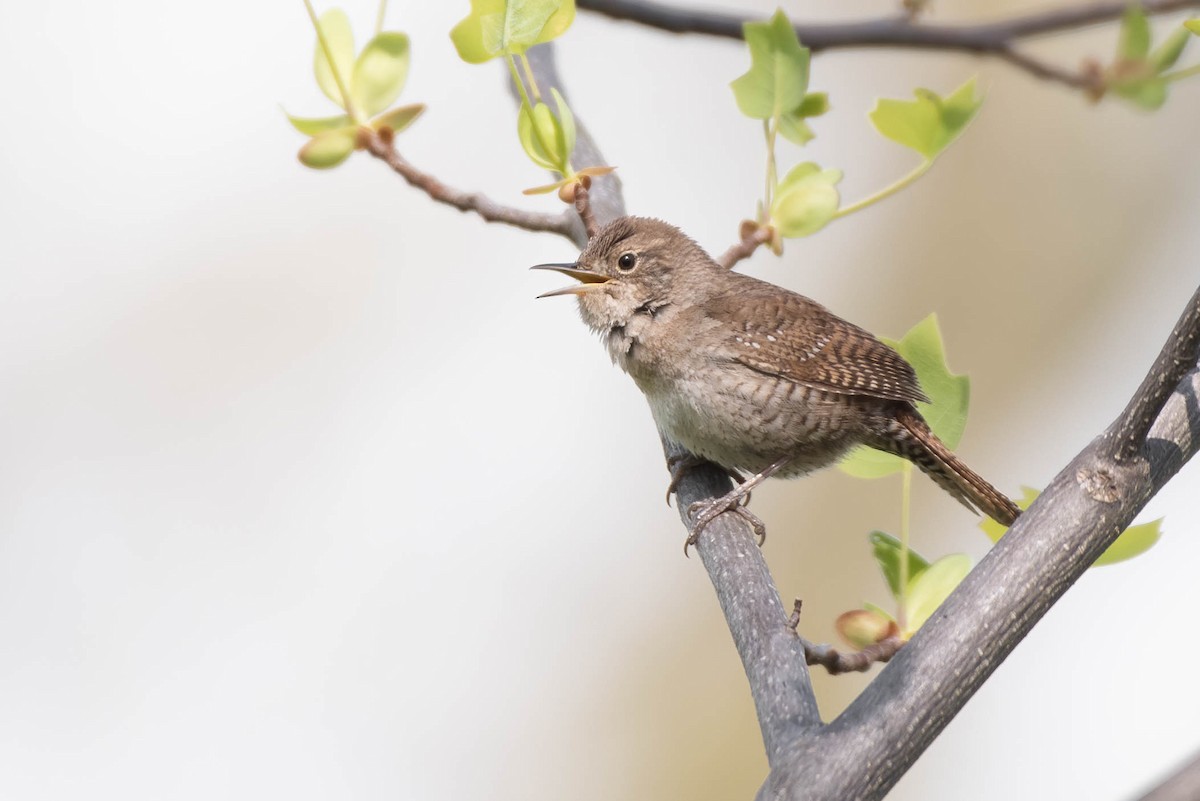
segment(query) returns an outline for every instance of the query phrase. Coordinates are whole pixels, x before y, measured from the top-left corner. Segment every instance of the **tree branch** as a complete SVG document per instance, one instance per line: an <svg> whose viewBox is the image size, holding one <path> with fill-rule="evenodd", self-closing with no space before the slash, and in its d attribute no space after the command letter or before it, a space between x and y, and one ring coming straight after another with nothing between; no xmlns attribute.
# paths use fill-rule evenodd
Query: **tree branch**
<svg viewBox="0 0 1200 801"><path fill-rule="evenodd" d="M743 224L741 241L730 247L716 262L727 269L731 269L740 261L750 257L756 251L758 247L770 240L772 231L766 227L755 226L748 221Z"/></svg>
<svg viewBox="0 0 1200 801"><path fill-rule="evenodd" d="M1200 754L1196 754L1186 763L1178 768L1176 772L1164 780L1157 786L1141 797L1138 801L1193 801L1200 797Z"/></svg>
<svg viewBox="0 0 1200 801"><path fill-rule="evenodd" d="M556 214L530 211L502 205L477 192L468 192L450 187L431 175L420 171L397 152L392 138L365 127L361 130L360 141L366 151L387 164L411 185L423 191L434 201L455 207L461 211L475 213L488 222L502 223L529 231L555 233L578 243L578 221L573 213L566 211Z"/></svg>
<svg viewBox="0 0 1200 801"><path fill-rule="evenodd" d="M843 653L826 644L815 644L801 638L804 646L807 664L811 666L818 665L824 667L832 676L850 672L865 672L876 663L887 663L904 645L904 641L898 637L889 637L855 652Z"/></svg>
<svg viewBox="0 0 1200 801"><path fill-rule="evenodd" d="M818 728L821 722L807 666L804 644L792 629L777 590L751 529L734 514L723 514L702 529L696 548L713 584L750 683L769 763L773 768L783 756L789 743ZM692 503L718 498L732 489L728 475L716 466L706 464L687 471L679 481L675 498L683 521L690 531L691 521L687 511ZM664 440L668 460L686 457L687 451Z"/></svg>
<svg viewBox="0 0 1200 801"><path fill-rule="evenodd" d="M1128 525L1146 502L1200 447L1200 376L1195 345L1200 327L1200 294L1197 290L1148 376L1125 411L1066 467L894 659L838 719L814 735L797 738L778 767L774 767L758 797L765 799L833 798L881 799L1038 621ZM1116 460L1112 446L1138 434L1142 409L1161 407L1136 457ZM1181 370L1187 371L1181 381L1164 393L1163 385Z"/></svg>
<svg viewBox="0 0 1200 801"><path fill-rule="evenodd" d="M1111 433L1105 433L1107 455L1118 462L1128 461L1141 453L1146 443L1148 432L1159 417L1164 406L1186 374L1195 366L1200 345L1200 290L1197 291L1173 330L1171 336L1137 391L1123 412Z"/></svg>
<svg viewBox="0 0 1200 801"><path fill-rule="evenodd" d="M1123 0L1110 0L972 25L930 25L915 21L907 15L862 22L838 24L794 24L801 43L815 51L865 47L946 50L996 56L1040 78L1057 81L1076 88L1091 88L1093 80L1086 73L1071 73L1015 51L1015 46L1020 40L1077 29L1120 18L1129 4ZM694 33L741 40L744 17L735 14L695 10L640 0L577 0L577 7L616 19L626 20L673 33ZM1145 0L1141 5L1147 14L1159 14L1200 6L1200 0Z"/></svg>

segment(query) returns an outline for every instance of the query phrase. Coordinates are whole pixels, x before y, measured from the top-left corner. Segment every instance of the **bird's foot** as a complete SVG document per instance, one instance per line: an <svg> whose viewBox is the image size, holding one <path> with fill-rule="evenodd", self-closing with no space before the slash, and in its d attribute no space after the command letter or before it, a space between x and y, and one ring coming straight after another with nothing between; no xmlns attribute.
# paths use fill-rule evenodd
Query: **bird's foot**
<svg viewBox="0 0 1200 801"><path fill-rule="evenodd" d="M666 502L669 507L672 494L676 493L678 487L686 473L695 468L706 465L710 465L724 472L739 486L746 480L740 473L735 470L724 468L708 460L690 453L685 453L680 455L670 456L667 460L667 466L671 476L666 492ZM749 491L747 491L745 502L749 503Z"/></svg>
<svg viewBox="0 0 1200 801"><path fill-rule="evenodd" d="M766 527L762 520L748 510L745 505L749 502L750 491L743 484L725 495L713 500L695 502L688 507L688 515L692 522L692 528L685 542L684 551L687 556L688 547L696 544L701 533L708 524L725 512L732 512L747 521L761 548L766 538Z"/></svg>
<svg viewBox="0 0 1200 801"><path fill-rule="evenodd" d="M688 507L688 516L692 521L691 531L685 542L684 551L686 556L688 546L696 544L702 530L717 517L726 512L732 512L740 516L749 524L761 547L766 537L766 528L762 521L746 509L751 490L766 479L788 464L791 460L790 455L779 459L760 472L741 482L730 492L714 500L695 502Z"/></svg>

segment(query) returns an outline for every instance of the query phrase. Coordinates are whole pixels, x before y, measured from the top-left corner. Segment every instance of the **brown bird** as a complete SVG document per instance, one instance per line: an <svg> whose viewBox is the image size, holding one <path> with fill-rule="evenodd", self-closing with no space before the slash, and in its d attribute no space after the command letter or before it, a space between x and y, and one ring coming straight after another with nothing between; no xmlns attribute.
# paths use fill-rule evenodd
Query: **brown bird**
<svg viewBox="0 0 1200 801"><path fill-rule="evenodd" d="M715 502L693 505L691 544L706 524L726 510L745 514L761 538L766 530L742 505L749 491L770 476L796 477L834 462L859 443L908 459L960 502L1008 526L1020 515L1017 505L968 467L935 436L913 403L927 400L909 363L892 348L803 295L722 267L680 229L655 219L623 217L603 228L589 242L576 263L537 265L575 278L581 283L540 296L576 294L583 321L602 338L613 361L629 374L646 396L660 433L700 459L718 464L742 483ZM690 463L673 465L671 490ZM753 475L741 482L740 471Z"/></svg>

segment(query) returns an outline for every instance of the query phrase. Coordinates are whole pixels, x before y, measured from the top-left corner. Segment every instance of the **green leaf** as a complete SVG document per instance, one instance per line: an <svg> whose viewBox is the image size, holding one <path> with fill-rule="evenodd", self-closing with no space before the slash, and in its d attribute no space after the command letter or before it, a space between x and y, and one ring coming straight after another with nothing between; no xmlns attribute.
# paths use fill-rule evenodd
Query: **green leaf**
<svg viewBox="0 0 1200 801"><path fill-rule="evenodd" d="M881 531L873 531L869 536L874 556L882 571L894 598L900 599L900 564L901 544L899 540ZM929 562L914 550L910 548L908 552L908 582L910 586L915 579L929 567Z"/></svg>
<svg viewBox="0 0 1200 801"><path fill-rule="evenodd" d="M322 118L303 118L284 113L295 129L301 133L310 136L351 125L351 119L346 115Z"/></svg>
<svg viewBox="0 0 1200 801"><path fill-rule="evenodd" d="M838 468L847 474L856 478L869 479L882 478L900 472L904 467L906 461L900 457L870 448L866 446L858 446L849 451L839 464Z"/></svg>
<svg viewBox="0 0 1200 801"><path fill-rule="evenodd" d="M968 574L972 568L969 557L964 554L951 554L937 560L909 583L907 621L908 630L905 634L915 633L928 619Z"/></svg>
<svg viewBox="0 0 1200 801"><path fill-rule="evenodd" d="M878 606L869 602L864 602L863 607L868 611L874 612L883 618L889 620L894 620L890 613Z"/></svg>
<svg viewBox="0 0 1200 801"><path fill-rule="evenodd" d="M1101 555L1093 564L1093 567L1113 564L1133 558L1145 552L1158 542L1161 536L1162 517L1151 522L1129 526ZM984 519L978 525L994 544L1006 533L1007 528L991 519ZM1040 490L1022 486L1022 497L1015 501L1018 507L1025 511L1040 496Z"/></svg>
<svg viewBox="0 0 1200 801"><path fill-rule="evenodd" d="M1150 111L1156 110L1164 104L1167 98L1167 82L1160 78L1155 77L1141 80L1129 81L1115 84L1111 87L1111 91L1118 96L1124 98L1140 108Z"/></svg>
<svg viewBox="0 0 1200 801"><path fill-rule="evenodd" d="M557 111L557 127L558 145L562 154L564 165L568 164L575 147L577 134L573 114L557 88L552 87L550 91L555 102Z"/></svg>
<svg viewBox="0 0 1200 801"><path fill-rule="evenodd" d="M915 404L935 434L951 449L957 448L965 429L970 391L969 376L951 373L946 360L943 340L936 314L931 314L907 332L902 340L894 345L900 353L915 369L922 388L933 403Z"/></svg>
<svg viewBox="0 0 1200 801"><path fill-rule="evenodd" d="M562 34L572 23L575 13L575 0L471 0L472 12L451 30L450 36L461 58L470 63L482 63L498 56L523 54L532 46L552 40Z"/></svg>
<svg viewBox="0 0 1200 801"><path fill-rule="evenodd" d="M318 21L319 35L315 48L314 59L314 73L319 87L326 96L340 107L345 108L345 103L334 75L334 68L349 90L349 81L354 65L354 43L349 21L345 13L339 9L332 9L322 14ZM332 67L320 42L322 36L329 48L333 61Z"/></svg>
<svg viewBox="0 0 1200 801"><path fill-rule="evenodd" d="M1149 60L1151 65L1156 73L1161 74L1173 66L1179 59L1191 38L1189 32L1182 27L1172 32L1150 55Z"/></svg>
<svg viewBox="0 0 1200 801"><path fill-rule="evenodd" d="M816 136L803 118L796 114L788 113L781 116L778 123L778 131L785 139L802 146Z"/></svg>
<svg viewBox="0 0 1200 801"><path fill-rule="evenodd" d="M1184 27L1195 35L1200 36L1200 18L1187 20L1183 24Z"/></svg>
<svg viewBox="0 0 1200 801"><path fill-rule="evenodd" d="M884 136L916 151L929 160L933 160L957 138L976 114L983 101L976 96L976 79L972 78L944 99L928 89L915 89L916 100L910 101L880 99L869 116L876 129Z"/></svg>
<svg viewBox="0 0 1200 801"><path fill-rule="evenodd" d="M841 201L835 185L841 180L842 173L835 169L822 169L813 162L805 162L794 167L778 185L771 207L771 223L783 237L792 238L807 236L819 230L833 218Z"/></svg>
<svg viewBox="0 0 1200 801"><path fill-rule="evenodd" d="M813 117L820 116L826 113L830 110L830 105L827 93L823 92L807 93L804 99L796 113L803 117Z"/></svg>
<svg viewBox="0 0 1200 801"><path fill-rule="evenodd" d="M811 93L806 95L804 100L798 108L781 115L778 121L778 129L780 134L790 141L800 145L805 144L815 136L805 121L805 118L819 116L829 110L828 96L824 93Z"/></svg>
<svg viewBox="0 0 1200 801"><path fill-rule="evenodd" d="M342 163L354 150L357 139L357 127L351 126L318 134L302 147L298 155L300 161L306 166L316 169L329 169Z"/></svg>
<svg viewBox="0 0 1200 801"><path fill-rule="evenodd" d="M1118 60L1127 60L1134 61L1144 59L1150 50L1151 36L1148 20L1142 8L1136 3L1127 7L1123 19L1119 36L1117 52Z"/></svg>
<svg viewBox="0 0 1200 801"><path fill-rule="evenodd" d="M922 389L933 402L915 404L935 433L951 450L958 445L964 432L969 404L970 388L969 376L951 373L946 361L944 344L936 314L931 314L912 328L898 341L881 338L884 343L893 347L913 366ZM838 466L845 472L858 478L878 478L898 472L906 463L902 458L861 446L852 450Z"/></svg>
<svg viewBox="0 0 1200 801"><path fill-rule="evenodd" d="M426 107L424 104L410 104L392 109L374 118L371 123L372 127L377 130L387 127L395 133L399 133L411 125L424 111Z"/></svg>
<svg viewBox="0 0 1200 801"><path fill-rule="evenodd" d="M743 24L744 37L751 53L751 66L748 72L734 80L731 84L739 109L748 117L766 120L778 119L785 113L799 109L805 98L809 76L810 51L799 43L794 28L782 10L778 10L768 22Z"/></svg>
<svg viewBox="0 0 1200 801"><path fill-rule="evenodd" d="M389 107L400 95L408 74L410 59L409 37L400 32L382 32L373 38L365 47L355 63L350 90L356 107L369 117Z"/></svg>
<svg viewBox="0 0 1200 801"><path fill-rule="evenodd" d="M1102 553L1100 557L1093 563L1093 567L1113 564L1131 559L1147 551L1157 543L1161 537L1161 527L1164 517L1146 523L1133 525L1124 530L1114 543Z"/></svg>
<svg viewBox="0 0 1200 801"><path fill-rule="evenodd" d="M522 145L527 154L539 167L564 173L568 172L568 164L570 153L567 149L567 127L572 135L571 145L574 145L574 128L573 117L568 127L564 125L554 115L546 104L539 102L531 108L523 102L518 114L518 135ZM556 104L562 97L556 97Z"/></svg>

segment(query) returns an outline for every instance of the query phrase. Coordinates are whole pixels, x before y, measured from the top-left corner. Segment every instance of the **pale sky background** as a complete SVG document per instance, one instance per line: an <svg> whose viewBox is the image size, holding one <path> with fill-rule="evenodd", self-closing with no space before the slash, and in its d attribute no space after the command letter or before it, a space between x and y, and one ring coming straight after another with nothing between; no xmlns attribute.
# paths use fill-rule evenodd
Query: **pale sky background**
<svg viewBox="0 0 1200 801"><path fill-rule="evenodd" d="M667 477L645 402L579 322L569 300L533 300L556 283L526 266L575 257L566 241L488 225L431 203L363 154L329 174L303 169L279 105L312 117L333 112L311 79L312 32L300 2L92 3L6 3L0 13L0 63L7 114L0 135L0 798L11 799L586 799L752 798L766 769L746 682L700 561L681 557L682 527L661 500ZM845 169L844 196L854 200L902 175L914 159L870 130L865 115L877 96L906 97L916 85L947 92L975 73L988 97L978 121L924 180L901 196L745 266L883 335L898 336L932 310L940 315L952 367L972 375L972 412L961 455L1007 492L1045 483L1122 409L1200 278L1199 81L1181 85L1159 114L1085 100L996 63L959 55L856 51L817 56L812 80L834 103L808 150L780 154ZM1140 560L1087 574L1011 657L892 794L895 800L1129 798L1200 747L1194 614L1200 602L1200 468L1190 464L1141 517L1166 516L1164 541ZM728 85L749 63L741 44L661 34L580 15L561 60L573 104L625 181L629 210L674 221L715 252L727 247L760 191L759 126L738 116ZM500 68L459 63L446 34L469 4L392 2L388 22L413 36L413 67L403 101L429 103L430 112L399 140L403 154L447 181L536 209L556 206L518 193L546 178L521 155ZM870 529L896 529L899 481L860 482L830 471L756 492L755 507L771 530L765 551L785 600L803 596L807 636L828 641L837 613L886 595L865 543ZM987 550L974 518L927 481L916 480L914 542L926 555ZM1064 65L1111 52L1115 26L1036 45ZM816 678L824 714L834 716L870 677ZM995 3L934 3L935 21L975 19L1002 12ZM843 3L785 5L810 19L842 17ZM375 19L371 2L346 5L362 40ZM879 2L855 13L891 13Z"/></svg>

